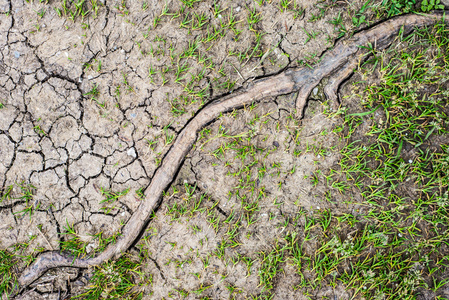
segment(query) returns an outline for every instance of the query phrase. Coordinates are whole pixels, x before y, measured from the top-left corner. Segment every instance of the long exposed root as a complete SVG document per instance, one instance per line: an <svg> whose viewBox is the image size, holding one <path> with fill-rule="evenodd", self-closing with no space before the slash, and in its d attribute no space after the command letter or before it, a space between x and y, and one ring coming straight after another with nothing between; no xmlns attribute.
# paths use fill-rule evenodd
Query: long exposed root
<svg viewBox="0 0 449 300"><path fill-rule="evenodd" d="M358 58L365 50L360 47L375 43L378 49L384 49L390 45L401 30L406 34L410 33L415 27L420 27L432 24L442 17L442 13L429 15L407 15L393 18L369 29L358 33L348 40L339 40L332 51L327 52L319 64L313 69L306 68L290 69L280 74L256 80L238 92L209 103L194 116L181 131L152 179L151 183L145 191L146 200L142 202L123 228L121 236L116 243L108 246L106 250L96 257L84 259L76 259L55 251L51 251L40 254L34 263L25 269L18 280L19 288L24 288L36 280L51 268L64 267L76 267L85 268L98 265L110 259L117 259L129 248L138 237L143 228L148 222L152 212L161 199L164 190L169 187L182 163L195 142L199 131L205 126L214 120L221 114L244 106L267 97L273 97L298 91L298 96L296 106L298 116L302 117L304 108L308 97L313 88L326 76L335 75L336 77L330 81L325 90L326 95L333 101L337 101L336 93L340 83L352 73Z"/></svg>

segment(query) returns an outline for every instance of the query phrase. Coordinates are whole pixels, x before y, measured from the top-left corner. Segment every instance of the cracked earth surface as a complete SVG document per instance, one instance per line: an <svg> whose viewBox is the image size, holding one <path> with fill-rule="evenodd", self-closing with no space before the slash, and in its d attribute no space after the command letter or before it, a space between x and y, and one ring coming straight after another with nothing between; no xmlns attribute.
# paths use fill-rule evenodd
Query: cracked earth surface
<svg viewBox="0 0 449 300"><path fill-rule="evenodd" d="M338 36L328 22L337 16L346 6L331 8L323 18L311 24L306 20L321 11L311 1L302 1L306 17L294 18L293 13L281 12L276 5L265 5L260 22L251 30L244 30L244 23L253 5L252 1L222 2L223 6L232 7L242 31L238 40L230 32L218 41L200 45L197 51L206 55L203 63L191 62L189 73L179 81L173 72L164 73L164 67L172 63L170 54L178 54L206 32L206 28L190 31L179 26L179 21L165 17L154 29L153 22L163 9L165 3L150 0L147 10L142 10L142 1L127 1L125 14L118 1L104 1L96 17L73 22L56 14L56 2L44 3L0 0L0 102L3 106L0 110L0 190L5 191L13 185L12 197L0 203L0 246L7 249L22 243L24 256L44 251L61 249L67 227L72 227L87 246L86 253L91 256L100 245L94 235L101 232L104 237L115 236L143 201L138 192L148 185L173 140L201 105L242 86L245 82L294 66L302 59L320 56L329 46L326 36L334 40ZM247 297L262 292L258 276L261 260L254 260L252 264L228 263L235 256L254 258L273 247L286 229L280 222L294 218L302 209L312 210L331 206L323 201L325 191L311 185L309 177L320 168L328 168L337 163L338 155L325 150L338 143L333 136L319 134L334 129L335 121L323 115L323 91L321 85L312 95L302 122L295 119L295 94L265 99L256 106L226 114L208 126L187 157L175 180L142 236L129 251L130 255L148 254L144 266L145 273L153 277L153 285L143 287L146 299L161 299L171 295L175 289L192 291L204 286L211 286L206 293L214 299L230 298L233 294L226 286L231 285L242 291L238 297ZM49 271L19 296L24 299L63 299L82 293L92 273L89 269L62 268ZM244 221L231 218L242 206L242 198L256 198L261 193L266 195L254 217L258 221L250 226L247 222L239 231L240 245L226 250L226 261L213 254L224 240L230 226ZM300 279L291 265L285 265L283 277L276 280L275 291L276 299L303 299L291 285ZM243 50L256 43L255 32L264 33L259 46L265 57L241 59L228 53ZM187 199L202 200L200 211L179 217L172 207L185 203ZM210 3L199 2L194 10L207 14L211 24L218 27L223 16L213 17ZM343 288L318 290L315 297L350 297ZM173 105L175 99L191 96L184 89L190 80L194 95L190 104ZM105 191L126 192L113 203L103 202ZM231 139L244 137L225 154L218 150ZM255 156L245 157L238 151L243 147L254 147ZM266 168L266 177L248 170L254 165ZM176 11L181 4L168 1L169 11ZM148 74L151 67L161 71L150 80ZM32 194L31 203L22 197L27 188ZM316 38L310 39L308 31L322 31ZM254 180L257 192L251 191L248 182ZM35 14L42 9L47 10L42 19ZM309 145L326 151L307 151ZM174 106L185 112L173 115ZM26 261L17 263L21 269ZM300 137L301 147L295 142Z"/></svg>
<svg viewBox="0 0 449 300"><path fill-rule="evenodd" d="M169 125L167 134L176 134L188 119L188 114L174 120L166 97L182 94L182 89L173 85L161 86L149 83L147 76L149 65L162 66L166 61L142 56L149 46L143 43L140 50L135 42L163 6L154 2L147 12L134 15L129 23L107 4L97 20L90 20L90 28L86 31L49 11L39 22L43 24L40 31L34 32L35 10L40 7L37 3L29 4L18 1L5 2L0 5L3 14L1 19L0 98L5 106L0 112L0 189L22 182L34 185L34 212L32 216L17 214L26 208L24 201L4 202L0 208L1 230L1 245L6 248L33 238L24 254L33 253L33 249L48 250L58 249L64 227L70 224L88 245L88 255L97 245L91 236L101 231L107 236L113 235L135 210L140 200L134 192L148 184L156 169L155 152L162 156L167 149L160 141L152 151L146 142L160 136L163 127ZM170 252L168 241L178 241L177 251L184 246L197 248L198 238L189 234L189 223L171 225L162 208L152 226L158 229L159 237L153 240L148 251L152 253L148 271L155 276L156 298L162 298L176 284L171 278L177 273L173 266L165 266L168 252L175 257L186 253ZM221 204L217 206L219 218L225 218L237 202L234 198L227 202L230 186L223 166L211 167L211 162L217 160L201 151L193 150L186 161L177 182L196 185ZM289 169L295 161L286 150L291 142L285 129L278 135L274 127L294 110L294 99L290 97L263 104L256 113L269 114L270 124L258 129L257 135L268 134L269 138L264 141L258 136L256 146L274 148L273 143L282 149L282 171ZM296 29L303 23L294 21L289 15L290 35L282 22L265 17L261 26L268 31L264 41L265 47L281 42L273 52L282 68L293 58L306 51L302 43L307 36ZM76 270L50 271L65 275L67 281L50 274L35 284L36 292L53 298L51 290L81 288L87 282ZM153 37L163 34L177 48L184 47L189 41L175 24L169 23L148 33ZM257 272L245 279L243 266L229 269L217 260L213 267L230 274L236 285L251 285L257 291ZM232 66L241 64L234 58L226 65L227 49L233 44L225 42L214 46L212 61L237 76ZM117 191L130 189L130 193L120 199L114 209L105 213L100 202L103 197L99 187ZM290 202L298 196L298 177L283 175L286 189L274 191L280 202ZM252 113L246 112L236 120L228 117L210 127L214 130L225 127L238 134L245 131L245 121ZM268 224L257 230L257 239L246 245L244 252L254 253L267 247L273 239L263 239L264 235L272 230ZM248 64L239 74L245 79L275 72L277 66ZM210 239L201 252L211 252L221 238L202 220L195 220L206 231L202 234ZM104 109L86 96L93 84L98 84L100 91L100 101L107 103ZM115 87L122 85L123 73L133 87L133 91L116 98ZM83 69L83 64L96 60L101 60L101 72ZM193 286L198 284L188 279L198 266L194 266L191 271L179 275ZM214 90L209 84L207 92L211 98L219 95L224 91ZM323 51L322 41L314 40L306 49L318 47ZM220 275L211 273L203 282L215 282ZM312 164L313 156L301 158L302 163ZM219 295L227 291L218 286L212 293ZM206 78L198 85L201 89L210 78ZM210 143L207 147L215 147L218 143ZM317 201L309 196L309 204ZM276 15L275 9L266 13ZM208 11L206 5L199 10ZM311 191L301 190L305 195ZM243 3L235 7L242 9Z"/></svg>

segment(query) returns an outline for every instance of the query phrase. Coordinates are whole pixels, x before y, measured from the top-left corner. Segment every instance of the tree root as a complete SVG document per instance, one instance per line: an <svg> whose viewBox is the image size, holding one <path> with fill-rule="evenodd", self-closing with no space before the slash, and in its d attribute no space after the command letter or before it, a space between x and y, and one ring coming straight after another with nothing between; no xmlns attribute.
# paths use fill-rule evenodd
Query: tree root
<svg viewBox="0 0 449 300"><path fill-rule="evenodd" d="M327 98L336 110L340 102L338 98L338 89L343 81L347 79L353 72L354 69L358 66L359 62L358 57L351 58L340 70L339 70L330 78L327 84L324 88L324 93Z"/></svg>
<svg viewBox="0 0 449 300"><path fill-rule="evenodd" d="M254 81L239 91L210 103L200 110L186 125L180 133L166 155L145 192L146 199L140 205L123 228L121 236L116 243L108 246L105 251L96 257L84 259L70 257L57 251L51 251L40 254L32 264L26 268L18 279L18 286L15 292L29 285L50 269L60 267L73 267L86 268L100 264L110 259L117 259L131 246L149 220L153 210L161 200L163 192L170 186L185 157L191 149L197 138L198 132L205 126L216 119L222 113L231 111L267 97L273 97L298 91L296 106L297 116L301 118L308 97L313 88L326 76L334 76L325 88L325 94L334 104L338 103L337 90L342 81L352 74L353 70L357 65L358 59L367 50L361 47L376 43L376 49L384 49L390 45L400 32L408 35L414 28L433 24L444 15L435 13L427 15L408 15L396 17L383 22L367 30L362 31L347 40L339 40L331 51L326 52L324 56L314 69L306 68L289 69L279 74Z"/></svg>

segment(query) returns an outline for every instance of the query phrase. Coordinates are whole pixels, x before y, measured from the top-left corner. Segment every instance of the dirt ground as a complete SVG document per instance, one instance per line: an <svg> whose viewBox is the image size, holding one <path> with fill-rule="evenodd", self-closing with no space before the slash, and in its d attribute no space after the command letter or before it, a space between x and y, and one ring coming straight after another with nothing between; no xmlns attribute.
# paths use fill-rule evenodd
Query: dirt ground
<svg viewBox="0 0 449 300"><path fill-rule="evenodd" d="M111 242L142 201L141 192L149 183L175 136L205 103L229 93L251 80L279 72L288 67L312 64L339 38L372 25L383 17L373 8L363 12L365 22L355 25L366 1L301 1L284 9L279 1L188 1L183 12L181 1L129 1L103 0L86 2L84 8L91 11L83 18L79 13L72 20L59 1L0 0L0 197L0 248L20 254L16 268L18 272L41 251L59 250L74 251L67 241L74 240L86 256L98 253L105 241ZM355 188L347 193L328 193L322 174L336 168L341 157L338 151L345 145L332 132L341 121L338 117L330 118L323 90L320 86L312 92L303 120L296 119L294 94L267 99L238 111L225 114L203 130L142 236L127 253L131 260L139 260L142 277L134 276L133 292L141 292L142 299L259 299L269 294L270 299L350 299L354 291L324 283L314 290L298 289L301 277L294 265L281 257L276 264L266 267L267 262L280 253L288 236L296 232L300 239L308 215L329 210L336 215L350 212L357 215L360 210L354 203L361 197ZM94 273L93 269L62 268L49 271L20 295L20 299L70 299L85 292ZM351 93L352 78L341 90L341 98ZM98 299L112 299L106 288ZM210 34L211 40L195 43ZM313 241L306 251L314 252ZM67 6L76 12L74 3ZM339 26L333 23L341 16Z"/></svg>

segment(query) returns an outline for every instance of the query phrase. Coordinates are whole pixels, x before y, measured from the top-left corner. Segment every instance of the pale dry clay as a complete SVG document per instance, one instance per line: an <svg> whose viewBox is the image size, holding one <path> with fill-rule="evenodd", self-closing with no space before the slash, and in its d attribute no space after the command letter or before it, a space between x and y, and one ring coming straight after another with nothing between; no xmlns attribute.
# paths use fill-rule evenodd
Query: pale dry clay
<svg viewBox="0 0 449 300"><path fill-rule="evenodd" d="M296 103L297 116L301 119L309 95L325 76L330 78L324 89L326 95L335 105L339 104L337 94L340 84L351 75L365 51L361 46L366 46L370 43L375 44L377 49L384 49L390 45L402 30L403 34L411 33L414 28L433 24L441 18L444 13L435 13L426 15L406 15L393 18L371 28L358 33L349 39L338 41L332 51L327 51L321 61L314 69L306 68L289 69L279 74L266 77L250 83L245 87L225 97L216 100L203 107L185 126L166 155L145 192L145 199L123 228L121 236L115 244L111 244L105 251L95 257L86 259L74 258L56 251L41 253L36 259L34 263L24 270L18 280L18 285L13 293L15 294L33 282L50 269L60 267L71 267L86 268L100 264L110 259L117 259L133 244L148 223L152 212L161 200L163 192L170 186L183 162L196 140L198 132L205 126L215 120L219 115L248 105L263 98L298 92Z"/></svg>

